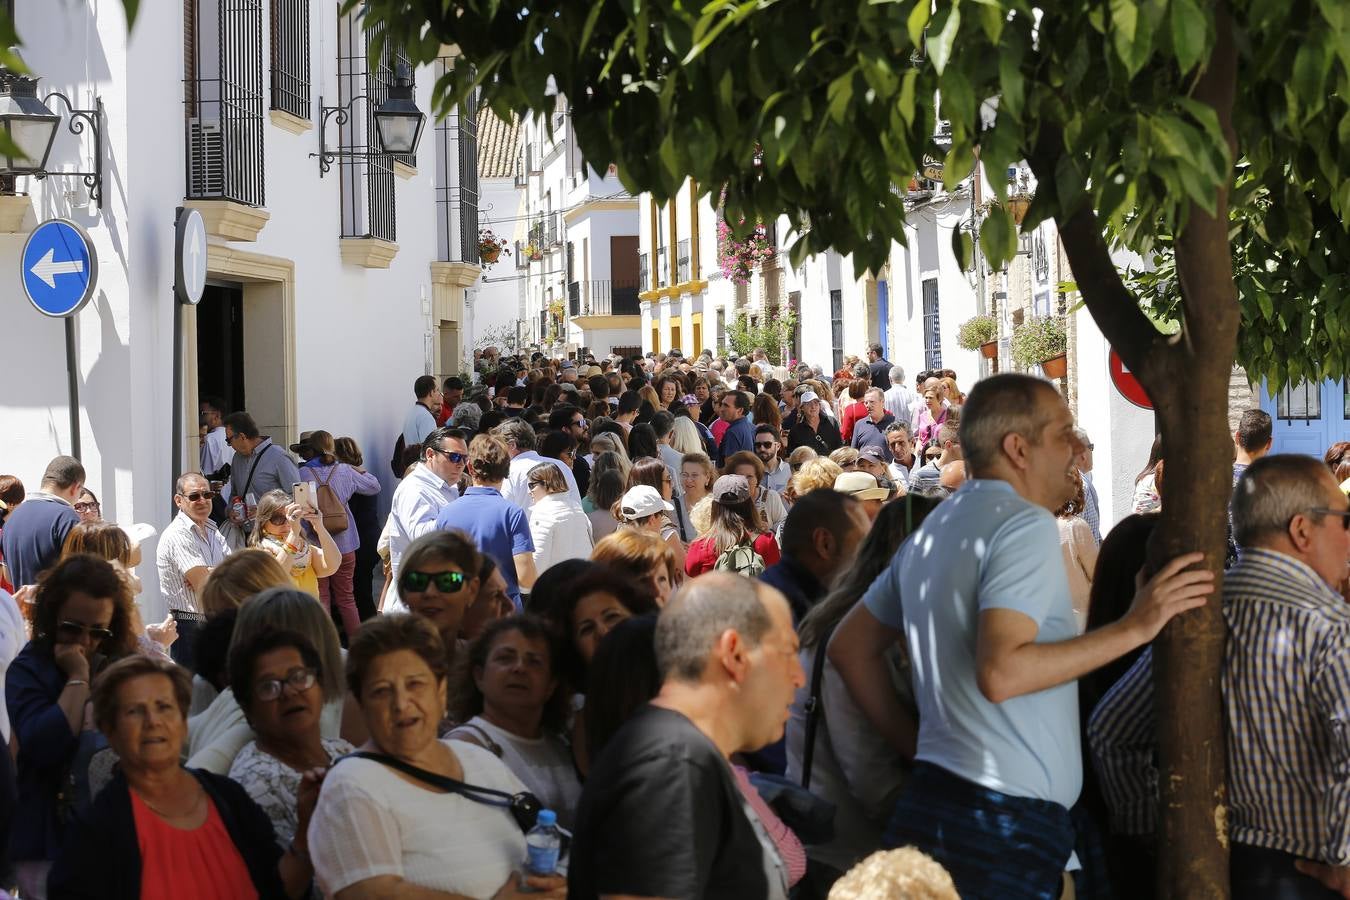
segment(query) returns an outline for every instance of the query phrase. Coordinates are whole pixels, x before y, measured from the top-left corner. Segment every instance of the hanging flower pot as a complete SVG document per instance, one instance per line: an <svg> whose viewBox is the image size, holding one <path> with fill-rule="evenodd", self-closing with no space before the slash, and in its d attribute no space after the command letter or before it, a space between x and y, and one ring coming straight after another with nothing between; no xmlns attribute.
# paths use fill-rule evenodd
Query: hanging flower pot
<svg viewBox="0 0 1350 900"><path fill-rule="evenodd" d="M1025 371L1039 364L1049 378L1063 378L1067 368L1064 358L1067 348L1067 338L1063 319L1057 316L1045 317L1031 316L1014 328L1010 344L1014 364ZM1057 369L1061 373L1055 376L1051 371ZM1058 367L1053 361L1058 357L1060 361Z"/></svg>
<svg viewBox="0 0 1350 900"><path fill-rule="evenodd" d="M489 228L480 229L477 243L480 262L487 268L496 262L504 252L509 255L510 251L506 249L508 243L506 239L497 237Z"/></svg>
<svg viewBox="0 0 1350 900"><path fill-rule="evenodd" d="M497 262L501 253L501 248L494 246L485 251L480 251L480 259L486 265L491 265Z"/></svg>
<svg viewBox="0 0 1350 900"><path fill-rule="evenodd" d="M996 319L989 315L977 315L959 324L957 336L957 343L962 349L971 350L979 349L986 358L997 357L998 324Z"/></svg>
<svg viewBox="0 0 1350 900"><path fill-rule="evenodd" d="M980 344L979 349L982 356L987 359L993 359L997 358L999 350L999 344L996 339Z"/></svg>
<svg viewBox="0 0 1350 900"><path fill-rule="evenodd" d="M1067 357L1065 353L1061 353L1053 357L1042 361L1040 365L1046 377L1055 380L1063 378L1067 376Z"/></svg>

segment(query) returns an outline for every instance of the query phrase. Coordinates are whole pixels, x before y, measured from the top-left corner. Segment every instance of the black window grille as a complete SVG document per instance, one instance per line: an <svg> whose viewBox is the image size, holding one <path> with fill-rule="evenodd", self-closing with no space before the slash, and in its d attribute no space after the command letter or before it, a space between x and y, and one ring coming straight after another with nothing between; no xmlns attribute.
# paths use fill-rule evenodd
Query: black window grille
<svg viewBox="0 0 1350 900"><path fill-rule="evenodd" d="M184 0L186 197L197 199L226 199L259 208L265 204L263 136L263 0Z"/></svg>
<svg viewBox="0 0 1350 900"><path fill-rule="evenodd" d="M368 63L369 41L378 41L378 34L365 32L361 15L354 11L344 15L339 11L338 30L338 106L351 109L350 117L338 127L340 150L353 154L339 157L343 237L374 238L396 241L396 222L394 161L403 157L370 151L378 148L378 135L372 110L386 99L392 76L386 49L379 66L372 70ZM365 99L351 102L364 95Z"/></svg>
<svg viewBox="0 0 1350 900"><path fill-rule="evenodd" d="M271 0L271 88L270 107L307 120L311 119L310 0Z"/></svg>
<svg viewBox="0 0 1350 900"><path fill-rule="evenodd" d="M479 216L479 193L476 95L471 97L436 124L436 194L438 207L437 226L440 251L442 260L479 264L478 236L480 231ZM449 73L457 63L458 57L445 56L438 59L436 73L438 81ZM528 264L517 242L516 263L518 268Z"/></svg>
<svg viewBox="0 0 1350 900"><path fill-rule="evenodd" d="M842 289L830 290L831 341L832 349L832 360L835 372L839 370L843 363L843 347L844 339Z"/></svg>
<svg viewBox="0 0 1350 900"><path fill-rule="evenodd" d="M639 253L638 278L638 285L639 291L644 292L648 290L649 286L650 272L648 266L648 253Z"/></svg>
<svg viewBox="0 0 1350 900"><path fill-rule="evenodd" d="M678 242L677 273L677 283L687 283L690 279L690 239L685 239Z"/></svg>
<svg viewBox="0 0 1350 900"><path fill-rule="evenodd" d="M660 246L657 252L657 269L656 276L657 280L656 287L661 288L665 287L668 283L669 273L667 262L667 248L664 246Z"/></svg>
<svg viewBox="0 0 1350 900"><path fill-rule="evenodd" d="M1295 384L1288 384L1277 396L1277 418L1287 421L1316 421L1322 418L1321 401L1321 384L1305 381Z"/></svg>
<svg viewBox="0 0 1350 900"><path fill-rule="evenodd" d="M941 369L942 363L938 286L938 279L925 279L922 284L923 326L925 357L925 368L930 369Z"/></svg>

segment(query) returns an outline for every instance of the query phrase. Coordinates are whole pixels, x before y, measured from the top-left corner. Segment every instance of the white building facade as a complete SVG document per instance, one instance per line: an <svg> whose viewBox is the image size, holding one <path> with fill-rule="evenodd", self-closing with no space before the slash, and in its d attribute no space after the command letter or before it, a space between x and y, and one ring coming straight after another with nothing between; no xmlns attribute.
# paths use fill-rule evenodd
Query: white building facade
<svg viewBox="0 0 1350 900"><path fill-rule="evenodd" d="M577 358L588 352L600 357L610 353L635 354L640 346L639 323L638 200L623 188L613 165L588 162L579 151L565 98L559 95L549 119L531 119L521 127L520 170L526 189L525 212L529 223L518 251L528 270L525 297L525 344L537 347L549 356Z"/></svg>
<svg viewBox="0 0 1350 900"><path fill-rule="evenodd" d="M418 376L460 370L465 290L479 278L474 111L427 123L415 156L373 154L373 107L386 98L398 60L370 68L365 36L334 0L195 0L144 5L133 33L127 33L121 4L17 4L26 61L43 78L39 95L59 89L80 109L98 109L102 199L93 203L80 177L19 178L15 195L1 199L0 273L14 288L0 318L10 374L0 394L6 437L0 468L34 489L49 458L71 450L62 327L21 300L19 258L26 235L40 220L67 217L88 231L98 258L98 286L91 302L75 316L80 455L108 520L168 524L175 471L197 468L199 396L218 396L228 409L246 409L279 445L294 442L300 431L319 428L355 438L390 493L385 465ZM173 281L175 210L186 205L200 210L208 231L207 286L199 306L181 308L181 344L176 345ZM90 129L71 135L64 123L46 167L51 171L93 172L95 149ZM454 60L449 48L437 64L414 72L416 105L430 111L432 83ZM149 616L159 613L154 566L141 569ZM180 380L183 433L173 434L175 381Z"/></svg>

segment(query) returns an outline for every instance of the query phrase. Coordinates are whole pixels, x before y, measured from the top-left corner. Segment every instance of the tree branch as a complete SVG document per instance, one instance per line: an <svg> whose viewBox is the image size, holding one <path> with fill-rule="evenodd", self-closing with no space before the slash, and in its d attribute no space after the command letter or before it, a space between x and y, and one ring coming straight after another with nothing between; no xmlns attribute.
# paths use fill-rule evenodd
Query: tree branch
<svg viewBox="0 0 1350 900"><path fill-rule="evenodd" d="M1127 289L1113 260L1103 234L1104 230L1089 203L1085 200L1080 208L1067 216L1056 217L1059 233L1084 302L1101 331L1129 368L1145 385L1156 376L1161 376L1163 353L1155 352L1166 348L1167 337L1157 330L1141 310L1135 296ZM1047 126L1042 129L1027 161L1039 182L1053 185L1058 162L1065 153L1062 135L1058 130Z"/></svg>

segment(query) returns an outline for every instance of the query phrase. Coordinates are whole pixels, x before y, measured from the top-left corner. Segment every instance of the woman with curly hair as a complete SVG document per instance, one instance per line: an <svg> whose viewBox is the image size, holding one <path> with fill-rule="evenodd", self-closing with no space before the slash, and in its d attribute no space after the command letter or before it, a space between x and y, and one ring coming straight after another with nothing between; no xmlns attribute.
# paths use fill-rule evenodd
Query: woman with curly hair
<svg viewBox="0 0 1350 900"><path fill-rule="evenodd" d="M570 829L581 789L565 734L570 700L558 674L559 660L554 636L545 622L532 616L514 616L492 622L470 647L465 664L452 674L450 708L453 719L462 723L446 736L451 740L475 744L496 755L542 802L544 807L556 811L560 824Z"/></svg>
<svg viewBox="0 0 1350 900"><path fill-rule="evenodd" d="M70 771L87 731L85 709L90 697L90 682L109 662L135 653L130 584L110 561L82 553L61 560L38 582L33 610L33 636L5 673L6 707L19 750L16 762L18 794L14 809L15 821L25 825L12 834L9 848L23 896L44 896L47 874L60 849L74 798L66 786Z"/></svg>

